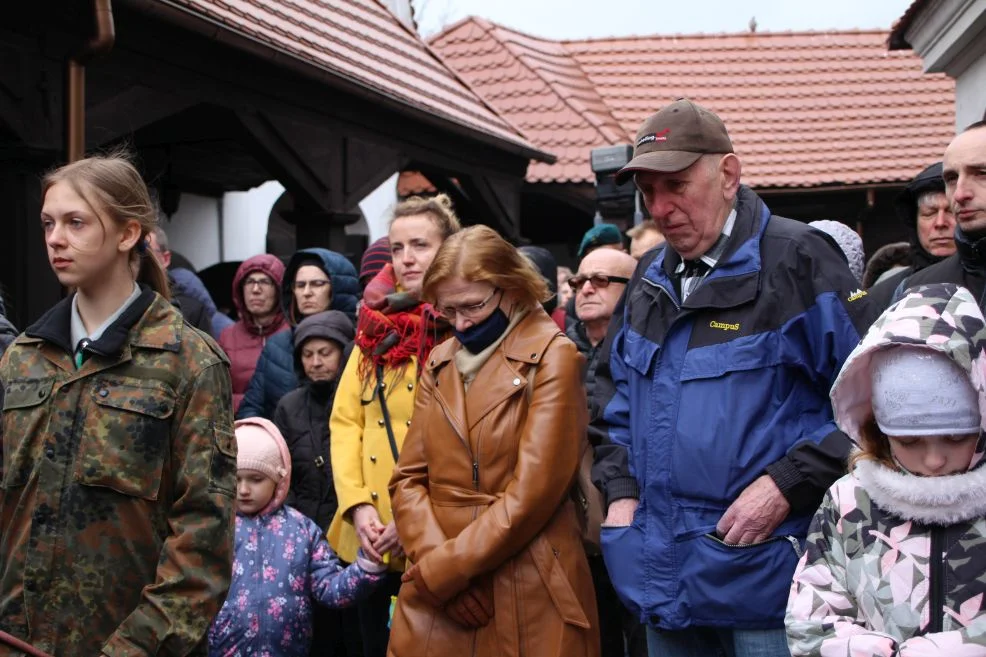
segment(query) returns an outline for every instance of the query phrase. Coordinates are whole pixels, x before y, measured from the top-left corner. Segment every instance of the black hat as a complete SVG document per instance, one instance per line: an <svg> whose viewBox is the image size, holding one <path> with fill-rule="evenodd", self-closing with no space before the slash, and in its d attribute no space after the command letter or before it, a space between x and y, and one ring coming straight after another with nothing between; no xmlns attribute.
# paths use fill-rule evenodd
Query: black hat
<svg viewBox="0 0 986 657"><path fill-rule="evenodd" d="M912 228L916 225L917 213L917 202L920 196L928 192L945 192L945 184L943 178L943 165L941 161L927 167L916 176L895 199L894 204L899 218L907 225Z"/></svg>
<svg viewBox="0 0 986 657"><path fill-rule="evenodd" d="M345 313L335 310L328 310L308 316L301 321L294 330L294 348L296 353L308 339L319 338L334 341L343 349L354 340L355 332L352 322Z"/></svg>
<svg viewBox="0 0 986 657"><path fill-rule="evenodd" d="M551 313L557 306L557 265L556 260L550 251L545 248L537 246L521 246L518 250L533 263L547 283L552 296L548 301L543 304L546 312Z"/></svg>

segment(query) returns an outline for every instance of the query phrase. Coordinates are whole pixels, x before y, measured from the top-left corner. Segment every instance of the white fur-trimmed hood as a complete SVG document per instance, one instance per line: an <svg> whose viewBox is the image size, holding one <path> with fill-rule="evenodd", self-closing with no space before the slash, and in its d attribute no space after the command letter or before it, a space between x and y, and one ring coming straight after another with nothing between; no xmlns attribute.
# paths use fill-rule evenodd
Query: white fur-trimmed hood
<svg viewBox="0 0 986 657"><path fill-rule="evenodd" d="M921 477L891 469L880 463L870 460L857 461L853 474L874 503L885 511L903 519L921 523L946 526L986 516L986 466L958 474L934 477Z"/></svg>
<svg viewBox="0 0 986 657"><path fill-rule="evenodd" d="M830 393L835 421L854 443L861 446L861 430L868 418L872 417L872 357L879 350L890 348L919 349L938 353L948 357L967 374L971 385L978 395L980 415L980 438L968 467L974 470L986 454L986 322L975 298L967 289L949 283L939 283L909 289L903 298L885 311L873 324L843 365Z"/></svg>

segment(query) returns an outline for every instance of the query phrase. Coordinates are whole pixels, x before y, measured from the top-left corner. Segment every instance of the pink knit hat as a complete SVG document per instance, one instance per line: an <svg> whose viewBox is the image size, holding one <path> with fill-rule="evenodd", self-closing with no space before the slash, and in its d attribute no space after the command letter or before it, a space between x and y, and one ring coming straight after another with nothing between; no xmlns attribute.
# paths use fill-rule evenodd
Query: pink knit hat
<svg viewBox="0 0 986 657"><path fill-rule="evenodd" d="M289 450L278 428L271 422L263 418L255 417L235 421L234 425L238 451L237 458L237 470L244 469L259 471L277 483L274 495L269 504L261 511L261 515L274 511L282 505L287 495L290 483L291 461Z"/></svg>

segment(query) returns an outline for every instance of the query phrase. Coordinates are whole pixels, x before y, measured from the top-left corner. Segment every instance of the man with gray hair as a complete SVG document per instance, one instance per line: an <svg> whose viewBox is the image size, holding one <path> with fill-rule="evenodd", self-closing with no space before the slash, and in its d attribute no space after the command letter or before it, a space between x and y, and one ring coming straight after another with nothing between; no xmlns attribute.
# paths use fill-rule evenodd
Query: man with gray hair
<svg viewBox="0 0 986 657"><path fill-rule="evenodd" d="M617 175L618 185L633 177L652 219L666 238L665 249L652 249L641 259L614 314L596 372L592 434L596 449L594 479L606 497L607 513L602 532L603 553L613 584L624 603L646 624L649 654L670 657L721 655L768 657L789 655L783 623L789 588L812 517L826 489L842 475L850 443L834 423L827 391L867 325L866 299L840 252L826 236L800 222L774 216L757 194L740 183L741 163L720 117L684 98L670 104L645 120L637 135L633 159Z"/></svg>
<svg viewBox="0 0 986 657"><path fill-rule="evenodd" d="M162 226L158 225L148 236L148 244L152 254L166 271L168 275L173 295L178 301L183 314L192 324L218 339L224 329L232 325L234 320L219 312L210 294L201 280L193 270L190 262L170 250L168 237Z"/></svg>

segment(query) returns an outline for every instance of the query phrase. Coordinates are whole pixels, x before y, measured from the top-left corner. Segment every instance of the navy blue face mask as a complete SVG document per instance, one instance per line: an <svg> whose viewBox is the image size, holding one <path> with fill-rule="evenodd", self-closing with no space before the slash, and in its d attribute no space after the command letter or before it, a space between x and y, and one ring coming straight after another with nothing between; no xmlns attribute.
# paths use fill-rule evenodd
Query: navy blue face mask
<svg viewBox="0 0 986 657"><path fill-rule="evenodd" d="M461 331L453 329L454 334L463 346L472 354L477 354L492 344L502 335L509 325L509 318L499 306L487 318Z"/></svg>

